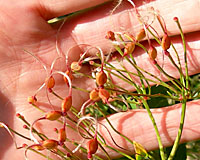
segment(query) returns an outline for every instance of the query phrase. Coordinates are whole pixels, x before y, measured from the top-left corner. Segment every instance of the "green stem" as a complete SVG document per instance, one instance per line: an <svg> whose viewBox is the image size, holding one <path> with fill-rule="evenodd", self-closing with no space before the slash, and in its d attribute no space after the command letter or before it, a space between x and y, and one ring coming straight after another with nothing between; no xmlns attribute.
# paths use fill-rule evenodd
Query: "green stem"
<svg viewBox="0 0 200 160"><path fill-rule="evenodd" d="M150 94L152 95L146 94L141 94L130 92L125 92L121 90L111 89L113 88L108 88L106 87L107 90L118 92L124 94L130 95L136 97L142 96L143 97L151 97L149 98L156 97L161 97L174 100L177 101L179 101L179 98L177 97L171 96L173 95L169 96L159 93L157 94Z"/></svg>
<svg viewBox="0 0 200 160"><path fill-rule="evenodd" d="M185 86L185 82L183 73L181 67L180 69L174 61L170 54L170 52L168 57L172 63L177 69L179 72L180 76L180 80L183 86Z"/></svg>
<svg viewBox="0 0 200 160"><path fill-rule="evenodd" d="M158 128L156 124L155 120L149 107L146 101L147 100L143 100L143 105L144 103L145 109L146 109L151 120L153 124L156 134L159 146L161 158L163 160L165 160L165 156L164 149L161 139Z"/></svg>
<svg viewBox="0 0 200 160"><path fill-rule="evenodd" d="M95 105L95 106L102 114L105 119L113 130L118 134L129 142L133 145L133 142L127 137L114 128L114 127L108 119L104 113L98 106L99 105Z"/></svg>
<svg viewBox="0 0 200 160"><path fill-rule="evenodd" d="M181 85L183 87L182 84L177 80L175 78L166 73L158 64L155 64L156 66L181 91L182 89L180 87L179 85ZM178 84L180 84L178 85ZM175 82L174 82L175 81Z"/></svg>
<svg viewBox="0 0 200 160"><path fill-rule="evenodd" d="M21 137L30 141L32 140L30 138L25 136L21 134L9 127L8 127L11 132Z"/></svg>
<svg viewBox="0 0 200 160"><path fill-rule="evenodd" d="M120 151L110 146L105 146L110 149L111 149L125 157L131 160L135 160L135 159L128 155L123 152Z"/></svg>
<svg viewBox="0 0 200 160"><path fill-rule="evenodd" d="M181 137L183 129L184 122L186 109L186 100L183 100L182 107L181 117L180 124L179 128L178 133L173 146L170 154L168 158L168 160L172 160L175 154L179 144Z"/></svg>
<svg viewBox="0 0 200 160"><path fill-rule="evenodd" d="M54 160L49 157L40 152L33 149L29 148L29 150L34 152L43 157L49 160Z"/></svg>
<svg viewBox="0 0 200 160"><path fill-rule="evenodd" d="M174 22L178 23L177 24L180 31L181 36L183 44L184 50L184 57L185 67L186 81L186 88L190 87L189 86L189 79L188 68L187 59L187 55L186 44L183 32L180 24L178 20Z"/></svg>

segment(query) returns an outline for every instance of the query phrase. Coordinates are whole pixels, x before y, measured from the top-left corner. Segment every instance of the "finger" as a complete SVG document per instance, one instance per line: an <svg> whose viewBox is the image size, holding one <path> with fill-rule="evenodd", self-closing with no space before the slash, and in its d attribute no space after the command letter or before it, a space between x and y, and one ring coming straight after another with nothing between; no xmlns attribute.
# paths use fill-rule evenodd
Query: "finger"
<svg viewBox="0 0 200 160"><path fill-rule="evenodd" d="M143 145L148 151L157 149L158 145L156 135L151 121L146 110L132 110L124 113L118 113L111 116L110 115L109 119L114 127L121 133L127 136L130 140L135 141ZM159 109L152 109L152 112L158 127L163 145L166 147L172 145L176 137L178 130L180 121L181 113L181 103L176 105ZM185 120L184 127L181 139L181 143L199 139L200 137L200 121L199 117L200 109L198 106L200 105L200 100L195 101L187 103L187 110ZM130 151L129 154L134 153L134 149L132 145L115 132L112 129L109 124L104 120L99 121L106 125L109 129L113 138L118 145ZM107 131L104 127L100 125L100 132L106 140L107 144L112 146L116 148L112 141L110 136ZM112 158L116 158L120 156L119 154L111 150L108 150L109 156L110 154ZM101 154L103 153L98 153Z"/></svg>
<svg viewBox="0 0 200 160"><path fill-rule="evenodd" d="M75 18L67 20L60 33L59 38L62 50L66 51L70 47L77 44L89 44L94 46L98 46L106 53L110 52L111 45L105 38L106 33L111 30L111 31L122 32L128 32L134 35L137 33L142 26L139 22L135 15L134 11L131 5L124 1L120 8L115 11L111 17L109 14L113 8L112 4L105 5L90 11ZM172 0L169 1L165 0L160 1L154 1L145 5L143 5L138 8L144 16L148 13L142 13L151 6L156 10L158 10L160 14L164 19L166 23L169 34L174 35L179 33L178 28L173 20L176 15L180 20L181 25L185 33L192 32L199 30L200 26L200 18L197 13L200 13L200 11L198 8L198 1L181 1L181 3L177 0L176 1ZM163 33L156 19L152 25L159 34L161 36ZM152 19L153 14L147 14ZM138 6L137 2L135 6ZM76 42L72 42L73 39Z"/></svg>
<svg viewBox="0 0 200 160"><path fill-rule="evenodd" d="M43 17L47 20L56 17L61 16L77 11L88 8L98 5L107 1L110 1L108 0L82 0L78 1L78 3L73 0L60 0L56 1L46 0L38 0L40 1L36 1L39 11Z"/></svg>
<svg viewBox="0 0 200 160"><path fill-rule="evenodd" d="M187 57L188 69L189 75L193 75L199 73L200 67L200 53L199 55L200 47L200 41L199 36L200 38L200 32L195 32L185 36L186 41L187 41L186 45L187 51ZM138 66L148 72L159 78L163 81L169 81L169 79L160 72L155 65L150 59L148 54L138 47L134 52L133 55ZM163 55L162 48L159 46L156 47L158 54L156 60L159 65L162 66L163 70L170 75L175 78L179 78L180 74L178 70L171 62L169 58L165 55ZM171 39L178 53L183 72L184 74L185 72L184 51L181 38L177 36ZM119 69L123 69L123 65L128 71L132 72L137 73L136 69L129 63L125 60L124 60L120 63L117 61L110 62L114 67ZM133 90L133 86L129 85L124 81L116 77L111 75L113 79L113 83L125 88L129 90ZM172 47L169 50L169 52L176 63L177 65L178 63L177 57L175 53L175 52ZM140 84L140 79L136 76L132 76L132 79L136 84ZM146 78L153 80L155 80L153 77L143 72ZM147 43L143 45L148 49L148 45ZM156 43L153 43L154 46L156 46ZM152 85L154 84L150 82L151 86Z"/></svg>

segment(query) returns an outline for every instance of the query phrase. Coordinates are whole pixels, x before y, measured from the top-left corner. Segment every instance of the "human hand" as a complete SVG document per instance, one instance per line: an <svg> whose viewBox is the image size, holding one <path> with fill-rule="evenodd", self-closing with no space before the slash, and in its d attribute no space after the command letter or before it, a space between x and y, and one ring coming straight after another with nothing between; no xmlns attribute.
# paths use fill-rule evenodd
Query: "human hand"
<svg viewBox="0 0 200 160"><path fill-rule="evenodd" d="M1 3L1 35L0 39L1 43L0 67L1 77L1 105L2 107L0 116L2 121L8 124L16 130L23 131L22 123L15 119L15 113L20 113L29 119L27 120L31 122L40 117L40 113L27 104L26 98L30 95L33 95L35 91L44 81L46 75L45 71L41 71L42 67L40 63L35 61L33 57L23 52L23 49L30 51L40 58L48 67L57 56L55 42L58 26L51 26L45 22L47 19L66 14L72 11L78 10L87 6L84 3L79 6L74 6L72 10L68 10L73 3L69 1L50 6L51 9L46 9L49 3L45 2L38 4L38 1L26 2L15 2L9 1ZM137 20L129 18L129 12L124 9L131 8L129 4L125 4L122 9L112 16L112 20L110 20L109 12L112 5L108 4L100 7L94 11L90 11L80 16L67 20L59 34L59 44L62 51L67 52L71 47L82 43L101 47L105 54L110 51L111 45L104 38L107 31L112 30L111 24L115 25L115 30L122 29L137 32L139 29ZM151 144L157 140L154 131L150 121L145 110L116 114L110 117L117 128L123 133L132 139L144 145L147 150L155 149L159 146L155 143ZM192 18L199 12L195 1L185 1L181 4L177 2L156 1L154 5L159 10L166 21L169 33L174 34L179 33L172 21L174 16L178 16L180 20L185 33L190 32L198 31L199 27L199 22L198 17ZM179 107L173 106L171 107L157 110L153 110L154 115L162 136L164 146L172 144L177 132L179 121L177 114L180 110ZM182 139L186 141L194 140L199 138L198 115L199 111L197 107L199 100L189 104L186 116L186 121ZM198 54L199 32L186 35L189 48L188 53L191 59L189 62L189 73L194 74L199 72L199 56ZM24 151L16 150L12 144L9 136L5 137L6 133L0 137L3 145L1 149L1 159L15 158L22 159ZM155 74L150 63L143 65L148 59L147 55L139 51L135 54L138 65L141 66ZM81 99L79 93L73 92L73 99L79 98L79 101L73 101L73 105L79 107L89 96L81 92ZM88 89L92 88L91 83L86 80L79 85L84 80L76 79L73 84ZM113 133L114 138L121 147L134 149ZM165 61L164 65L172 76L178 77L178 73L170 66L169 62ZM58 87L57 91L62 95L66 94L65 84L58 81ZM175 44L181 54L182 48L180 38L174 37ZM49 136L53 135L53 130L45 125L40 128L49 134ZM54 66L64 71L66 65L64 59L61 64ZM40 101L46 102L46 92L42 92L40 96ZM70 129L66 132L72 139L75 135ZM187 12L179 14L178 10L184 7ZM55 98L51 100L54 105L60 105ZM78 49L71 52L78 55L82 51ZM97 1L87 3L91 6L96 5ZM115 152L110 152L112 157L118 156ZM24 142L21 139L17 140L20 144ZM103 28L98 26L105 23ZM176 9L172 4L177 4ZM106 136L107 132L101 131ZM14 157L9 153L15 153ZM35 153L31 158L35 159ZM89 71L89 67L84 70ZM125 85L122 81L121 86ZM108 137L108 141L112 142ZM162 7L165 3L165 8ZM169 16L169 11L172 11Z"/></svg>

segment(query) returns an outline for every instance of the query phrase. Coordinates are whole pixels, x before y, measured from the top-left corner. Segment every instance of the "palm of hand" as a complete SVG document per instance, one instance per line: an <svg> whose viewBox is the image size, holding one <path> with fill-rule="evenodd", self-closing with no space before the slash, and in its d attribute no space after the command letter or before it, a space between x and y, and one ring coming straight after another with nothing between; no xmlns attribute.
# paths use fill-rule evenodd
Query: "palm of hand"
<svg viewBox="0 0 200 160"><path fill-rule="evenodd" d="M41 113L32 108L27 102L27 96L33 95L43 82L47 74L46 73L41 64L32 57L23 51L24 49L34 54L41 59L42 62L49 68L53 60L58 56L55 45L56 40L57 26L50 26L45 20L45 13L42 13L35 8L38 8L27 2L18 2L14 6L8 3L0 5L2 6L0 11L1 15L0 20L0 45L1 43L0 52L0 90L1 88L0 97L1 101L0 103L2 107L0 113L0 121L6 122L12 128L19 131L23 130L21 121L15 119L15 114L19 112L29 119L28 121L32 122L41 116ZM0 146L0 158L5 157L14 158L8 154L12 151L13 155L23 160L23 152L17 151L12 145L11 140L8 134L7 138L0 136L0 140L3 145ZM66 85L61 81L62 77L57 77L56 86L56 90L60 95L65 96L68 94ZM87 95L81 94L74 92L73 94L74 98L80 100L74 102L74 106L79 107L83 101L87 99ZM65 59L64 58L56 63L55 68L61 70L65 71L66 67ZM94 29L93 25L87 25L85 29L90 30L89 35L87 40L92 44L94 44L90 36L94 34L96 30ZM46 90L44 89L39 94L38 99L42 102L47 102L46 95ZM104 8L101 8L97 13L95 18L102 18L103 12L106 16L110 8L105 12ZM188 40L198 44L199 33L196 33L195 36L188 36ZM68 35L63 36L68 36L69 42L65 48L68 49L72 46L76 45L75 41L70 42L73 38ZM198 19L195 19L197 22L195 27L191 25L187 29L187 31L196 31L199 24ZM81 79L76 79L73 83L77 86L81 80L81 85L85 87L91 87L84 85L87 83ZM47 132L49 136L53 135L52 129L45 126L40 127ZM51 102L56 106L60 106L60 101L54 97L53 97ZM193 74L198 72L198 66L190 67L191 71L190 73ZM98 36L106 33L107 28L101 28ZM101 47L107 45L102 41L98 42ZM94 19L87 15L88 21L92 21ZM45 103L41 103L46 110L47 108ZM24 143L21 139L17 139L19 143ZM84 27L79 35L80 36L84 32ZM75 136L70 130L68 133L72 133L72 137ZM187 17L185 23L187 27ZM173 33L177 33L176 29ZM7 136L7 133L2 133ZM70 30L71 33L73 26ZM4 23L6 20L6 26ZM98 23L92 23L95 25ZM72 23L69 28L73 25ZM11 4L12 0L10 0ZM23 5L19 4L23 3Z"/></svg>
<svg viewBox="0 0 200 160"><path fill-rule="evenodd" d="M0 96L1 100L1 104L0 121L5 122L12 128L19 131L23 130L21 121L16 119L15 114L18 112L25 116L29 122L33 122L36 119L43 115L28 104L27 99L28 95L34 95L37 89L42 85L47 74L40 62L34 60L36 59L22 50L26 50L38 56L48 69L48 72L50 72L49 68L53 60L58 56L55 45L57 29L49 25L38 13L31 10L30 6L22 5L20 12L18 6L6 12L2 9L0 22L1 34L0 40L1 44L0 53L0 62L1 82L0 86L1 90ZM12 143L8 134L6 138L2 136L1 142L6 145L1 146L1 156L5 155L11 151L23 159L23 152L18 151L13 147L9 148ZM62 76L57 76L56 86L56 92L63 96L67 96L68 92L67 86L64 82ZM45 109L49 110L49 104L43 102L47 101L46 96L47 94L44 88L39 94L38 98L44 108ZM56 69L65 71L66 67L65 58L60 58L59 63L55 63ZM74 103L74 105L79 107L88 96L85 94L79 95L79 100ZM60 106L61 101L54 97L51 97L53 106ZM47 132L53 132L53 128L44 127L41 128ZM17 138L18 144L23 144L23 140ZM72 93L75 99L78 93ZM5 27L3 21L8 21ZM79 80L73 82L79 84ZM27 113L31 112L31 116Z"/></svg>

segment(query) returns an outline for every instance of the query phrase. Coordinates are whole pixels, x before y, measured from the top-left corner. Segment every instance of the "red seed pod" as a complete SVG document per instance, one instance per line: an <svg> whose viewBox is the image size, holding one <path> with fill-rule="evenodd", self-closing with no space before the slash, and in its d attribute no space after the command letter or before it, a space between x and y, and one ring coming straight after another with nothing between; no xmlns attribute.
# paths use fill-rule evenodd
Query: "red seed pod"
<svg viewBox="0 0 200 160"><path fill-rule="evenodd" d="M99 91L99 97L102 99L103 103L106 103L108 100L110 96L109 92L105 89L104 88L100 88Z"/></svg>
<svg viewBox="0 0 200 160"><path fill-rule="evenodd" d="M23 117L20 113L17 113L16 116L17 118L24 119L24 115Z"/></svg>
<svg viewBox="0 0 200 160"><path fill-rule="evenodd" d="M124 55L122 56L125 56L129 54L132 54L135 48L135 43L133 42L129 43L127 43L124 50Z"/></svg>
<svg viewBox="0 0 200 160"><path fill-rule="evenodd" d="M32 149L39 151L41 151L45 149L42 145L38 144L31 146Z"/></svg>
<svg viewBox="0 0 200 160"><path fill-rule="evenodd" d="M26 148L28 145L24 143L22 146L22 148Z"/></svg>
<svg viewBox="0 0 200 160"><path fill-rule="evenodd" d="M110 31L108 31L105 37L107 39L112 40L110 41L115 41L116 39L115 40L115 36L114 32Z"/></svg>
<svg viewBox="0 0 200 160"><path fill-rule="evenodd" d="M103 86L107 81L107 76L104 71L99 71L101 72L97 73L96 78L96 82L99 86Z"/></svg>
<svg viewBox="0 0 200 160"><path fill-rule="evenodd" d="M22 114L18 113L17 112L16 117L20 118L22 116L20 115Z"/></svg>
<svg viewBox="0 0 200 160"><path fill-rule="evenodd" d="M65 73L68 77L69 75L70 80L72 80L74 78L72 73L71 69L68 69ZM64 81L68 84L68 80L64 75L63 77Z"/></svg>
<svg viewBox="0 0 200 160"><path fill-rule="evenodd" d="M47 149L55 149L58 145L58 141L50 139L49 139L42 141L41 146Z"/></svg>
<svg viewBox="0 0 200 160"><path fill-rule="evenodd" d="M80 70L81 68L81 67L80 63L75 61L76 62L72 62L71 64L71 68L72 72L75 72Z"/></svg>
<svg viewBox="0 0 200 160"><path fill-rule="evenodd" d="M37 101L36 97L34 96L29 96L27 100L29 104L35 104Z"/></svg>
<svg viewBox="0 0 200 160"><path fill-rule="evenodd" d="M45 116L45 118L52 121L56 120L61 117L62 113L58 111L52 111L48 112Z"/></svg>
<svg viewBox="0 0 200 160"><path fill-rule="evenodd" d="M28 126L27 125L23 125L23 127L24 129L28 129Z"/></svg>
<svg viewBox="0 0 200 160"><path fill-rule="evenodd" d="M139 41L145 38L146 34L144 28L143 29L142 28L136 36L136 41Z"/></svg>
<svg viewBox="0 0 200 160"><path fill-rule="evenodd" d="M164 53L166 56L170 56L170 53L168 51L164 51Z"/></svg>
<svg viewBox="0 0 200 160"><path fill-rule="evenodd" d="M54 80L53 76L48 77L50 78L46 78L45 83L48 89L52 89L54 87L55 83L55 78Z"/></svg>
<svg viewBox="0 0 200 160"><path fill-rule="evenodd" d="M91 159L92 158L92 154L95 154L98 148L98 143L97 138L94 138L90 140L87 142L87 149L88 155L88 159Z"/></svg>
<svg viewBox="0 0 200 160"><path fill-rule="evenodd" d="M62 102L61 107L62 113L64 113L65 114L68 110L69 112L70 107L71 109L72 103L72 96L69 96L65 98Z"/></svg>
<svg viewBox="0 0 200 160"><path fill-rule="evenodd" d="M178 21L178 17L174 17L173 19L174 21Z"/></svg>
<svg viewBox="0 0 200 160"><path fill-rule="evenodd" d="M57 133L58 133L58 129L56 128L52 129Z"/></svg>
<svg viewBox="0 0 200 160"><path fill-rule="evenodd" d="M155 60L155 59L157 56L157 51L155 47L151 46L150 47L148 51L149 56L151 60Z"/></svg>
<svg viewBox="0 0 200 160"><path fill-rule="evenodd" d="M165 51L170 48L171 42L171 41L168 35L166 34L165 33L162 39L161 45L164 51Z"/></svg>
<svg viewBox="0 0 200 160"><path fill-rule="evenodd" d="M91 100L93 101L97 101L100 100L99 93L97 89L93 89L90 93L90 95L89 95Z"/></svg>
<svg viewBox="0 0 200 160"><path fill-rule="evenodd" d="M70 157L69 158L73 156L69 153L65 154L68 156L66 157Z"/></svg>
<svg viewBox="0 0 200 160"><path fill-rule="evenodd" d="M66 133L65 128L63 128L59 130L58 133L58 140L60 144L63 144L66 140Z"/></svg>
<svg viewBox="0 0 200 160"><path fill-rule="evenodd" d="M90 65L94 65L95 62L92 60L90 60L89 63Z"/></svg>

